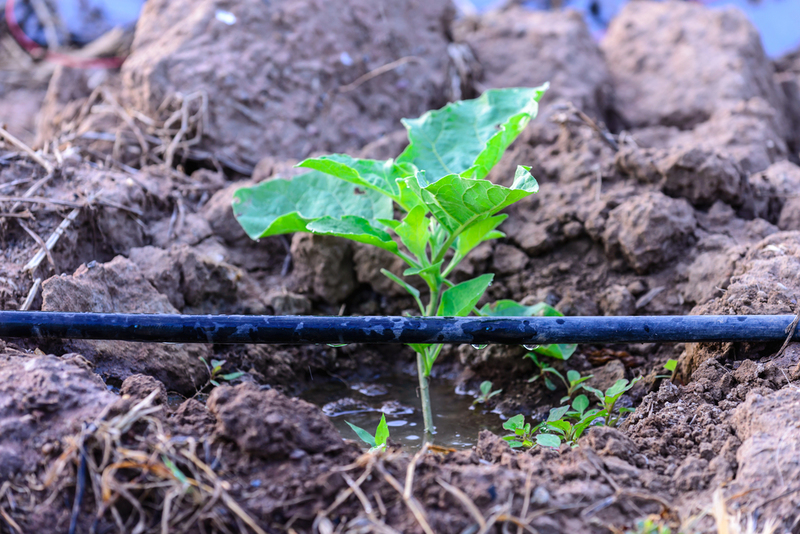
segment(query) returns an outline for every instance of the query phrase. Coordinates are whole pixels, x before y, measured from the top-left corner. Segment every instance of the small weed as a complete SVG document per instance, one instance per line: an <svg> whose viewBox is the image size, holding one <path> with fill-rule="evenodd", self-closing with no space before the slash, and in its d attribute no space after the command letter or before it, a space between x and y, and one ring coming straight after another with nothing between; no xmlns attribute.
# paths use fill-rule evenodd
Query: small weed
<svg viewBox="0 0 800 534"><path fill-rule="evenodd" d="M473 403L473 406L480 403L485 403L489 399L501 393L502 389L491 391L492 385L492 381L484 381L479 385L480 394Z"/></svg>
<svg viewBox="0 0 800 534"><path fill-rule="evenodd" d="M560 403L568 402L576 392L585 387L583 383L594 377L594 375L588 375L583 378L578 371L572 370L567 371L567 377L566 382L568 390L567 395L561 398Z"/></svg>
<svg viewBox="0 0 800 534"><path fill-rule="evenodd" d="M605 414L605 426L615 427L623 413L633 411L628 408L623 408L619 409L619 413L615 418L613 415L616 403L623 393L631 389L642 377L636 377L630 382L626 379L620 379L603 393L599 390L589 386L584 386L584 389L594 394L599 400Z"/></svg>
<svg viewBox="0 0 800 534"><path fill-rule="evenodd" d="M594 424L596 420L606 415L603 410L597 409L587 410L589 403L588 398L583 394L576 397L572 404L573 411L568 411L568 406L550 410L550 416L543 426L542 431L555 434L561 440L571 445L573 448L577 446L577 441L583 434L588 427ZM575 423L570 422L567 418L576 419Z"/></svg>
<svg viewBox="0 0 800 534"><path fill-rule="evenodd" d="M374 436L367 431L347 421L345 421L355 432L362 441L371 447L370 452L381 450L384 450L389 436L389 432L388 425L385 418L385 414L382 414L381 419L376 429Z"/></svg>
<svg viewBox="0 0 800 534"><path fill-rule="evenodd" d="M545 386L551 391L555 391L557 387L550 377L558 377L568 388L569 386L565 378L560 372L543 360L540 360L539 355L532 352L526 354L524 357L532 360L537 368L539 373L529 379L528 382L533 382L540 380L544 382Z"/></svg>
<svg viewBox="0 0 800 534"><path fill-rule="evenodd" d="M245 373L240 371L229 373L222 373L222 369L226 362L226 360L221 360L211 359L210 363L203 357L199 357L199 358L205 366L209 374L209 378L208 383L216 387L220 386L220 381L224 381L228 382L236 379L244 375Z"/></svg>
<svg viewBox="0 0 800 534"><path fill-rule="evenodd" d="M558 448L561 441L558 437L551 434L537 434L544 424L543 422L531 428L531 423L525 423L524 415L518 414L504 422L503 428L514 433L501 439L506 440L511 448L530 448L536 445Z"/></svg>
<svg viewBox="0 0 800 534"><path fill-rule="evenodd" d="M637 522L636 529L634 530L629 530L624 534L671 534L671 529L665 525L661 525L658 521L651 518L647 518Z"/></svg>

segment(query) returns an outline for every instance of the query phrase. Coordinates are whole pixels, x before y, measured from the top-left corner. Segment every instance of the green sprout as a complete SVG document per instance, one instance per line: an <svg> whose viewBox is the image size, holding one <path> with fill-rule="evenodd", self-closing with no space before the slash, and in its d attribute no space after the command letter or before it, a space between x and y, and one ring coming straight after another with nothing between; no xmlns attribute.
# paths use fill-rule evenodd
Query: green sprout
<svg viewBox="0 0 800 534"><path fill-rule="evenodd" d="M451 103L439 110L427 112L417 119L403 119L410 142L399 158L382 161L354 158L340 153L308 159L297 165L311 171L289 180L277 178L235 192L233 202L234 215L251 239L296 232L335 236L378 247L402 259L408 265L402 277L420 277L428 290L425 295L401 277L382 268L381 272L404 289L413 298L422 316L444 316L491 315L475 308L494 278L490 273L457 284L448 279L458 265L480 242L505 237L497 228L508 217L499 211L539 191L529 167L518 166L511 187L504 187L485 179L507 148L537 114L538 104L548 85L535 88L491 89L476 99ZM434 431L428 380L442 344L412 344L416 356L426 440ZM539 349L567 358L568 346L553 345Z"/></svg>
<svg viewBox="0 0 800 534"><path fill-rule="evenodd" d="M479 385L480 393L473 403L473 406L480 403L486 403L487 400L501 393L502 389L492 391L492 381L484 381Z"/></svg>
<svg viewBox="0 0 800 534"><path fill-rule="evenodd" d="M605 421L605 425L613 427L617 424L623 413L633 411L627 408L623 408L619 409L619 413L615 418L613 415L616 403L623 393L631 389L642 377L636 377L630 382L626 379L620 379L604 393L597 389L587 386L583 388L594 394L598 399L604 412Z"/></svg>
<svg viewBox="0 0 800 534"><path fill-rule="evenodd" d="M226 381L226 382L234 380L244 375L245 373L240 371L229 373L222 373L222 369L226 362L226 360L221 360L211 359L210 363L203 357L199 357L199 358L205 366L209 374L209 379L208 383L216 387L220 386L220 381Z"/></svg>
<svg viewBox="0 0 800 534"><path fill-rule="evenodd" d="M345 421L358 436L362 441L371 447L369 452L373 452L385 449L389 435L388 425L385 418L385 414L382 413L381 419L376 429L374 436L367 431L347 421Z"/></svg>
<svg viewBox="0 0 800 534"><path fill-rule="evenodd" d="M543 381L547 389L551 391L556 391L557 387L550 377L552 376L557 377L566 384L567 383L563 375L556 369L544 360L540 360L539 355L532 353L527 353L523 358L531 359L538 370L538 374L535 375L528 380L529 383L539 380Z"/></svg>
<svg viewBox="0 0 800 534"><path fill-rule="evenodd" d="M568 390L566 396L562 397L560 401L562 404L569 401L575 393L581 389L586 387L584 383L595 376L593 375L588 375L583 378L578 371L572 370L568 370L565 383Z"/></svg>
<svg viewBox="0 0 800 534"><path fill-rule="evenodd" d="M586 429L595 424L595 421L605 415L604 411L597 409L587 410L589 405L589 401L586 395L581 394L573 401L572 406L573 411L564 410L565 407L551 410L550 416L540 431L545 432L552 433L568 444L573 447L577 447L577 441L582 436ZM566 418L571 418L577 421L573 423Z"/></svg>

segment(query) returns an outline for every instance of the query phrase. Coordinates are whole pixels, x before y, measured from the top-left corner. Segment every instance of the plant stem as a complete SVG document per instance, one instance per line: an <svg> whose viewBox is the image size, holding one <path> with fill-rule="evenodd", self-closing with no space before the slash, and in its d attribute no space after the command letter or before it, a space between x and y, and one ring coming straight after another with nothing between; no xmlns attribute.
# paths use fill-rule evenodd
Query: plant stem
<svg viewBox="0 0 800 534"><path fill-rule="evenodd" d="M417 366L420 388L420 399L422 407L424 427L424 442L432 441L433 432L434 430L432 418L432 412L430 398L430 394L428 382L428 378L425 372L425 361L427 354L417 352Z"/></svg>

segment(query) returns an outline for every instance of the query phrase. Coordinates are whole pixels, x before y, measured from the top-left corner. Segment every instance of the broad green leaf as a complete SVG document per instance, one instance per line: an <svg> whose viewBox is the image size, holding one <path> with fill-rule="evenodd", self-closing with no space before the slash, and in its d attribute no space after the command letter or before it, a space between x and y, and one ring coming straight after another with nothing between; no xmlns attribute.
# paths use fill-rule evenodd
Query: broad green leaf
<svg viewBox="0 0 800 534"><path fill-rule="evenodd" d="M663 366L667 371L674 372L677 367L678 361L674 359L669 359Z"/></svg>
<svg viewBox="0 0 800 534"><path fill-rule="evenodd" d="M421 261L427 257L426 248L431 236L428 230L429 221L426 217L426 209L422 206L417 206L410 210L401 223L394 228L394 230L408 249L413 254Z"/></svg>
<svg viewBox="0 0 800 534"><path fill-rule="evenodd" d="M536 441L538 445L546 447L556 448L560 447L561 443L561 439L557 436L552 434L538 434L536 437Z"/></svg>
<svg viewBox="0 0 800 534"><path fill-rule="evenodd" d="M375 446L379 447L385 445L387 440L389 437L389 429L385 418L385 414L382 414L381 419L377 427L375 435Z"/></svg>
<svg viewBox="0 0 800 534"><path fill-rule="evenodd" d="M413 163L417 168L424 169L436 180L448 174L462 174L474 178L484 178L501 157L506 148L519 134L538 111L538 103L548 86L544 85L536 88L491 89L476 99L451 103L439 110L430 111L416 119L404 119L403 123L408 131L410 144L397 159L397 163Z"/></svg>
<svg viewBox="0 0 800 534"><path fill-rule="evenodd" d="M519 167L517 175L510 189L483 179L466 178L455 174L450 174L430 184L425 173L418 173L413 177L403 179L409 188L429 210L439 223L452 235L458 235L468 227L490 217L506 207L538 191L538 184L528 171L529 168Z"/></svg>
<svg viewBox="0 0 800 534"><path fill-rule="evenodd" d="M375 190L397 199L400 192L396 180L406 176L413 175L415 169L407 164L403 165L397 164L392 159L384 161L354 158L345 154L334 154L307 159L297 165L297 167L307 168L322 172L361 186Z"/></svg>
<svg viewBox="0 0 800 534"><path fill-rule="evenodd" d="M508 420L503 423L503 429L513 431L520 427L524 426L524 414L518 414L508 419Z"/></svg>
<svg viewBox="0 0 800 534"><path fill-rule="evenodd" d="M514 440L508 440L508 445L512 448L519 448L523 447L524 444L522 442Z"/></svg>
<svg viewBox="0 0 800 534"><path fill-rule="evenodd" d="M589 405L589 401L587 396L583 394L576 397L572 404L572 408L582 415L586 409L587 409Z"/></svg>
<svg viewBox="0 0 800 534"><path fill-rule="evenodd" d="M456 252L460 257L464 257L474 248L482 242L491 239L501 238L506 236L501 232L494 231L508 216L504 214L500 214L480 221L470 226L463 231L458 238L456 245Z"/></svg>
<svg viewBox="0 0 800 534"><path fill-rule="evenodd" d="M476 278L460 283L446 290L442 295L440 304L437 312L437 316L465 316L469 314L473 308L483 295L493 279L494 274L485 274Z"/></svg>
<svg viewBox="0 0 800 534"><path fill-rule="evenodd" d="M556 421L562 419L563 417L569 409L569 406L563 406L556 408L552 408L549 413L547 421L550 422Z"/></svg>
<svg viewBox="0 0 800 534"><path fill-rule="evenodd" d="M371 245L393 252L397 252L398 246L388 233L371 225L370 221L360 216L346 215L339 219L327 216L309 222L306 226L306 230L316 234L336 236Z"/></svg>
<svg viewBox="0 0 800 534"><path fill-rule="evenodd" d="M345 421L356 433L361 440L371 447L375 447L377 446L375 438L367 431L347 421Z"/></svg>
<svg viewBox="0 0 800 534"><path fill-rule="evenodd" d="M316 171L312 171L289 180L273 179L254 186L237 190L234 195L233 204L234 215L251 239L306 230L309 223L324 217L340 219L346 216L355 216L371 221L379 219L392 219L393 207L391 198L369 189L358 194L356 185Z"/></svg>

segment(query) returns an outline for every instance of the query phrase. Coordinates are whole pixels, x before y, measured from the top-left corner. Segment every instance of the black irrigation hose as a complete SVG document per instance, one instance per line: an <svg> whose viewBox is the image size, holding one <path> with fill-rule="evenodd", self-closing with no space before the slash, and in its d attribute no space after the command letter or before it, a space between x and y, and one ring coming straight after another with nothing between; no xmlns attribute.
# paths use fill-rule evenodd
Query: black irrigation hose
<svg viewBox="0 0 800 534"><path fill-rule="evenodd" d="M294 344L317 343L337 344L348 343L447 343L541 345L555 343L681 342L714 341L785 341L793 315L708 316L551 317L381 317L259 316L166 315L0 311L0 338L30 338L95 339L152 342L195 343L249 343ZM796 332L793 339L800 342L800 332Z"/></svg>

